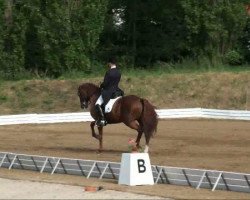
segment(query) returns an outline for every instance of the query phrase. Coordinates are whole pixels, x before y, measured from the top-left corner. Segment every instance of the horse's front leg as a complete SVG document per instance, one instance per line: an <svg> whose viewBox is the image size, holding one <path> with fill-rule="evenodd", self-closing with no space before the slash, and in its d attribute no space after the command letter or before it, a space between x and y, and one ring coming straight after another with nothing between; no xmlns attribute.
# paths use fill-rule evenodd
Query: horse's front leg
<svg viewBox="0 0 250 200"><path fill-rule="evenodd" d="M93 137L99 140L99 134L98 136L95 132L94 126L95 128L95 121L92 121L90 125L92 133L92 137Z"/></svg>
<svg viewBox="0 0 250 200"><path fill-rule="evenodd" d="M138 133L136 141L136 146L139 150L141 148L140 144L140 140L143 132L140 130L138 130Z"/></svg>
<svg viewBox="0 0 250 200"><path fill-rule="evenodd" d="M99 128L98 126L99 136L99 151L100 153L103 149L103 128L101 125Z"/></svg>

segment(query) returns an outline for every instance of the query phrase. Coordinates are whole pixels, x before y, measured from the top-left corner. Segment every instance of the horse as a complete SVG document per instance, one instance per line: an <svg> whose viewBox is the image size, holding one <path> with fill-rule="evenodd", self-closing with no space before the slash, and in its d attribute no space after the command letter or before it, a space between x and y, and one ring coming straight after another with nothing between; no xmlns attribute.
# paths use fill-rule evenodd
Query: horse
<svg viewBox="0 0 250 200"><path fill-rule="evenodd" d="M110 113L105 113L105 117L108 123L108 124L112 124L123 123L127 126L137 131L136 148L140 148L140 140L143 133L144 133L146 142L144 150L147 153L149 149L149 142L151 137L154 136L157 130L158 120L158 116L153 105L147 100L134 95L128 95L120 98L115 102L112 109ZM92 117L95 121L92 121L90 124L92 135L92 137L96 138L99 142L99 147L98 151L101 152L103 151L103 126L99 126L98 129L99 134L96 134L94 127L99 117L97 112L95 108L95 104L97 100L101 94L101 88L91 83L82 83L78 88L78 94L80 101L80 105L83 110L89 108L90 113Z"/></svg>

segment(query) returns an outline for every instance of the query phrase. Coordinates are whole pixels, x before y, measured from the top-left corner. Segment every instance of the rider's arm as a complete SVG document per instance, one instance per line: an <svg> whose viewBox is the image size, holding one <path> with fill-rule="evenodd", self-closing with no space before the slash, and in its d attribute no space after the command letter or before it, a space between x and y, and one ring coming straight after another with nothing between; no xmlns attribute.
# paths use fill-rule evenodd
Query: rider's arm
<svg viewBox="0 0 250 200"><path fill-rule="evenodd" d="M99 86L103 89L105 89L107 87L109 80L109 74L110 73L106 72L103 83Z"/></svg>

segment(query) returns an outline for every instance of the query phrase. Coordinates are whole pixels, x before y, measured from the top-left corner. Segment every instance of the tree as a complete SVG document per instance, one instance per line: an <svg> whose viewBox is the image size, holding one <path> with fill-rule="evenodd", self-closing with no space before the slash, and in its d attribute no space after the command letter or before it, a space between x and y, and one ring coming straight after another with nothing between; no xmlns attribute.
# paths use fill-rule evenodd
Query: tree
<svg viewBox="0 0 250 200"><path fill-rule="evenodd" d="M78 70L91 71L91 58L93 55L93 53L99 42L99 36L104 26L104 20L106 13L108 0L89 0L79 1L77 0L73 1L69 1L67 13L68 11L70 18L70 42L66 49L65 53L66 63L67 69L74 69Z"/></svg>
<svg viewBox="0 0 250 200"><path fill-rule="evenodd" d="M244 28L246 24L246 14L243 1L238 0L234 1L229 1L225 0L221 1L216 0L206 1L186 0L182 0L182 6L184 10L185 16L185 23L187 28L189 45L193 58L197 59L203 56L208 57L212 65L216 57L220 57L230 50L236 48L238 41L242 34Z"/></svg>
<svg viewBox="0 0 250 200"><path fill-rule="evenodd" d="M99 35L103 28L104 17L106 10L107 0L84 0L86 1L72 0L65 1L57 0L41 0L42 20L41 24L38 27L38 38L42 44L42 52L44 52L45 71L54 76L58 76L67 70L81 70L86 71L90 70L90 57L98 43L99 39Z"/></svg>
<svg viewBox="0 0 250 200"><path fill-rule="evenodd" d="M3 54L4 50L4 38L3 40L4 34L4 26L5 22L4 17L5 6L4 1L0 1L0 25L1 23L0 30L0 50L2 53L0 55L0 71L2 74L4 70L3 68L4 58Z"/></svg>
<svg viewBox="0 0 250 200"><path fill-rule="evenodd" d="M91 56L99 41L99 35L103 28L103 23L108 0L86 0L82 1L78 0L24 0L5 0L5 2L1 1L0 13L6 16L5 19L1 18L3 21L0 32L1 36L0 47L4 51L1 55L1 68L12 76L24 70L24 69L40 75L46 75L56 77L60 76L65 70L82 70L86 71L90 69Z"/></svg>
<svg viewBox="0 0 250 200"><path fill-rule="evenodd" d="M244 34L240 40L240 50L242 53L244 57L246 62L250 63L250 17L248 17L246 28L244 30Z"/></svg>
<svg viewBox="0 0 250 200"><path fill-rule="evenodd" d="M126 0L122 1L114 0L109 3L109 11L106 20L105 28L101 38L101 48L109 53L114 53L121 57L121 55L125 55L128 63L134 66L148 66L159 60L168 61L180 59L185 53L185 32L185 27L183 24L183 12L181 11L182 7L178 1L162 0L156 0L152 1L148 0ZM119 17L119 22L117 22L117 17Z"/></svg>
<svg viewBox="0 0 250 200"><path fill-rule="evenodd" d="M216 0L203 1L191 0L179 0L175 1L165 0L111 0L106 20L105 28L101 38L101 49L103 50L102 57L106 54L112 52L120 56L125 55L127 60L134 66L148 66L158 61L171 62L179 62L185 59L191 58L198 61L204 57L208 59L213 66L216 60L221 60L225 53L233 49L237 48L238 40L241 36L246 23L245 1L237 0L233 1L223 0L222 1ZM117 24L115 20L118 15L122 23Z"/></svg>
<svg viewBox="0 0 250 200"><path fill-rule="evenodd" d="M25 41L25 37L26 21L22 12L23 5L22 2L17 1L16 3L11 0L5 0L5 2L1 4L2 10L1 8L2 13L4 7L4 14L5 18L2 24L1 32L2 36L2 46L3 50L1 58L1 68L4 73L6 78L14 79L17 75L23 71L24 61L24 53L23 48Z"/></svg>
<svg viewBox="0 0 250 200"><path fill-rule="evenodd" d="M143 66L149 66L158 61L170 62L180 60L185 56L186 52L186 43L185 39L186 35L186 28L183 19L184 15L182 11L182 7L178 1L162 0L157 0L153 1L136 1L138 5L134 5L136 10L137 15L133 17L133 13L127 15L132 19L132 22L128 24L128 28L127 33L134 33L127 37L130 42L132 51L136 55L135 61L136 65Z"/></svg>

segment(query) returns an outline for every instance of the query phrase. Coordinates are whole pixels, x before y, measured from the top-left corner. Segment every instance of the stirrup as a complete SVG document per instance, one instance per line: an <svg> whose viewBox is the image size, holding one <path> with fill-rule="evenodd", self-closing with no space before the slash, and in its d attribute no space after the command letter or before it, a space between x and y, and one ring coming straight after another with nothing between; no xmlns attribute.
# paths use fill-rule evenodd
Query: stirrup
<svg viewBox="0 0 250 200"><path fill-rule="evenodd" d="M96 124L98 127L105 126L107 125L107 121L105 120L98 120L97 119Z"/></svg>

